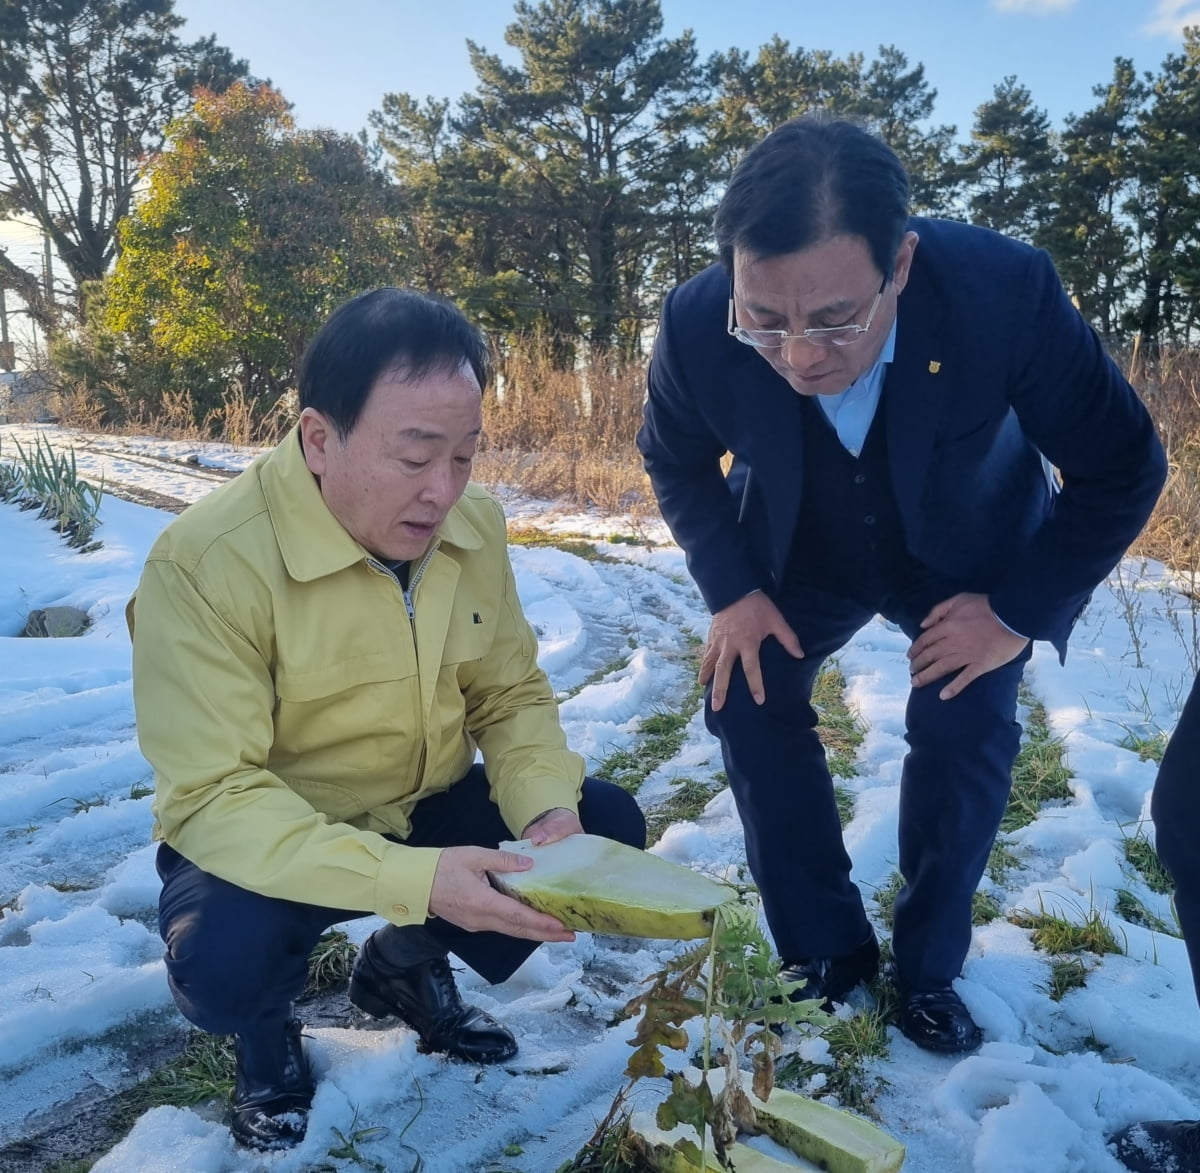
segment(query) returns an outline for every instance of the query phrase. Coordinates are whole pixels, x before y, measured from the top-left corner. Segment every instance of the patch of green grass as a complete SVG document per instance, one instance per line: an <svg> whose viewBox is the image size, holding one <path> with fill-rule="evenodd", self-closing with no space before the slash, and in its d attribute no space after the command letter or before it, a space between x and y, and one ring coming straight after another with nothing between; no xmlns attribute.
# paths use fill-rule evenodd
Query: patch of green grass
<svg viewBox="0 0 1200 1173"><path fill-rule="evenodd" d="M1012 789L1000 827L1001 831L1010 832L1032 823L1045 803L1073 798L1069 783L1072 775L1064 760L1065 744L1050 733L1045 707L1022 682L1019 696L1028 708L1024 740L1012 769Z"/></svg>
<svg viewBox="0 0 1200 1173"><path fill-rule="evenodd" d="M676 755L683 744L690 714L659 710L642 719L634 746L614 751L594 770L594 776L604 781L613 782L635 795L648 775Z"/></svg>
<svg viewBox="0 0 1200 1173"><path fill-rule="evenodd" d="M1140 760L1161 763L1169 737L1162 729L1149 732L1136 731L1127 729L1124 737L1118 742L1119 746L1136 753Z"/></svg>
<svg viewBox="0 0 1200 1173"><path fill-rule="evenodd" d="M876 974L867 985L867 989L874 1001L875 1007L886 1023L896 1022L900 1007L900 998L892 977L892 954L890 938L882 938L880 942L880 967Z"/></svg>
<svg viewBox="0 0 1200 1173"><path fill-rule="evenodd" d="M884 1058L889 1052L886 1020L875 1010L864 1010L845 1018L839 1018L823 1032L832 1056L839 1064L846 1063L860 1065L871 1059Z"/></svg>
<svg viewBox="0 0 1200 1173"><path fill-rule="evenodd" d="M1003 838L997 837L991 849L985 870L989 879L999 886L1004 886L1009 873L1014 870L1024 870L1025 865Z"/></svg>
<svg viewBox="0 0 1200 1173"><path fill-rule="evenodd" d="M1123 949L1097 909L1091 908L1081 922L1074 922L1055 912L1049 912L1043 907L1038 913L1025 909L1015 911L1009 915L1009 921L1019 927L1032 929L1032 943L1036 949L1053 954L1076 954L1084 951L1099 954L1124 954Z"/></svg>
<svg viewBox="0 0 1200 1173"><path fill-rule="evenodd" d="M865 735L866 726L860 715L847 705L845 699L846 680L837 661L832 659L823 666L814 683L812 695L812 705L818 716L817 734L826 750L828 767L833 777L849 778L857 776L856 755Z"/></svg>
<svg viewBox="0 0 1200 1173"><path fill-rule="evenodd" d="M197 1031L191 1034L182 1053L142 1082L117 1096L114 1118L123 1131L127 1131L139 1116L154 1106L168 1105L182 1108L230 1096L233 1090L235 1062L232 1036L219 1036Z"/></svg>
<svg viewBox="0 0 1200 1173"><path fill-rule="evenodd" d="M1126 859L1136 870L1151 890L1160 894L1169 894L1174 892L1174 884L1170 874L1162 863L1155 848L1143 830L1139 829L1134 835L1125 837L1123 847Z"/></svg>
<svg viewBox="0 0 1200 1173"><path fill-rule="evenodd" d="M1118 916L1130 923L1141 926L1161 934L1177 937L1181 935L1175 926L1170 925L1148 910L1145 906L1133 893L1126 889L1118 889L1114 908Z"/></svg>
<svg viewBox="0 0 1200 1173"><path fill-rule="evenodd" d="M868 1116L877 1116L873 1106L874 1100L887 1085L886 1079L867 1071L867 1064L873 1060L885 1058L889 1052L887 1028L895 1007L885 1001L870 1009L836 1020L822 1031L830 1049L830 1063L822 1063L803 1059L797 1054L777 1062L775 1075L778 1085L800 1090L814 1098L836 1096L840 1105ZM824 1084L818 1088L805 1085L817 1075L824 1075Z"/></svg>
<svg viewBox="0 0 1200 1173"><path fill-rule="evenodd" d="M839 1099L841 1106L878 1118L873 1106L875 1098L888 1084L881 1076L868 1073L866 1066L870 1060L886 1058L889 1052L887 1030L888 1016L877 1008L859 1012L847 1018L837 1020L825 1033L834 1061L834 1070L827 1075L826 1088Z"/></svg>
<svg viewBox="0 0 1200 1173"><path fill-rule="evenodd" d="M130 800L137 800L154 795L155 791L155 786L151 783L136 782L131 785L129 796Z"/></svg>
<svg viewBox="0 0 1200 1173"><path fill-rule="evenodd" d="M1075 956L1057 958L1052 962L1050 977L1045 987L1053 1001L1061 1001L1064 996L1073 990L1085 987L1090 968L1082 957Z"/></svg>
<svg viewBox="0 0 1200 1173"><path fill-rule="evenodd" d="M972 897L972 925L977 926L985 925L997 919L1002 914L1002 907L1000 902L994 895L977 890Z"/></svg>
<svg viewBox="0 0 1200 1173"><path fill-rule="evenodd" d="M593 672L581 683L567 690L556 698L559 704L577 695L589 686L599 683L609 675L627 666L629 661L627 656L617 656Z"/></svg>
<svg viewBox="0 0 1200 1173"><path fill-rule="evenodd" d="M598 550L593 539L584 534L574 533L552 533L532 527L509 529L507 537L508 544L529 547L553 547L592 562L616 562L620 560L602 553Z"/></svg>
<svg viewBox="0 0 1200 1173"><path fill-rule="evenodd" d="M670 825L677 822L693 820L700 815L709 801L721 788L687 776L681 776L670 780L674 791L667 800L647 813L647 844L653 846Z"/></svg>
<svg viewBox="0 0 1200 1173"><path fill-rule="evenodd" d="M893 871L885 884L875 890L875 898L879 911L879 916L885 928L890 932L893 928L894 908L895 899L904 885L904 879L899 871Z"/></svg>
<svg viewBox="0 0 1200 1173"><path fill-rule="evenodd" d="M557 1168L556 1173L657 1173L641 1155L630 1126L630 1112L626 1105L629 1089L625 1088L618 1093L605 1117L598 1124L592 1136L575 1156Z"/></svg>
<svg viewBox="0 0 1200 1173"><path fill-rule="evenodd" d="M696 677L702 650L702 642L694 636L688 636L682 658L690 676L690 683L686 694L677 710L658 709L642 719L633 746L613 751L594 771L595 777L621 786L632 794L636 793L650 773L676 756L685 740L687 726L699 706L703 690Z"/></svg>
<svg viewBox="0 0 1200 1173"><path fill-rule="evenodd" d="M320 937L308 960L308 974L303 994L310 995L348 983L358 951L357 947L349 939L345 933L339 930L330 930Z"/></svg>
<svg viewBox="0 0 1200 1173"><path fill-rule="evenodd" d="M854 816L856 805L856 794L844 785L834 784L834 793L840 824L843 829L851 822Z"/></svg>

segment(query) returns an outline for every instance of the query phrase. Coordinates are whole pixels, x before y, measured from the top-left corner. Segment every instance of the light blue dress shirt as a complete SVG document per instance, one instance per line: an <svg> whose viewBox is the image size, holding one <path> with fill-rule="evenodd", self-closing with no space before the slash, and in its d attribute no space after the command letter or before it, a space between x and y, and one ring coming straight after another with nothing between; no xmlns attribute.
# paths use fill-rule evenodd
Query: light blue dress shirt
<svg viewBox="0 0 1200 1173"><path fill-rule="evenodd" d="M894 358L897 324L894 320L885 343L875 364L844 391L837 394L815 396L845 449L857 459L860 454L879 403L887 366Z"/></svg>

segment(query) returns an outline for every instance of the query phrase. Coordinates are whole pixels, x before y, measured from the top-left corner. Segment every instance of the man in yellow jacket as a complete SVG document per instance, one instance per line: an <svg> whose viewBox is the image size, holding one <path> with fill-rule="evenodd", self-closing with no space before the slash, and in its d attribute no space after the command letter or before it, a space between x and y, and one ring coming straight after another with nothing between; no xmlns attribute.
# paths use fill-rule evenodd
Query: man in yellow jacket
<svg viewBox="0 0 1200 1173"><path fill-rule="evenodd" d="M517 1050L507 1028L460 998L446 957L451 951L491 982L506 980L539 942L573 939L561 923L495 891L487 873L525 870L529 858L495 849L512 835L546 843L583 830L643 846L646 826L633 798L615 786L585 778L582 759L567 749L549 683L536 662L537 644L517 598L501 508L468 478L479 434L488 355L480 335L455 308L410 291L377 288L342 305L318 332L301 363L299 426L246 472L187 510L156 541L129 609L138 738L155 776L161 926L171 989L183 1014L203 1030L236 1035L237 1074L231 1128L239 1142L259 1149L288 1148L303 1138L313 1087L293 1010L312 946L329 925L372 912L390 922L367 938L353 971L349 1000L373 1016L398 1016L416 1029L425 1048L482 1063L505 1061Z"/></svg>

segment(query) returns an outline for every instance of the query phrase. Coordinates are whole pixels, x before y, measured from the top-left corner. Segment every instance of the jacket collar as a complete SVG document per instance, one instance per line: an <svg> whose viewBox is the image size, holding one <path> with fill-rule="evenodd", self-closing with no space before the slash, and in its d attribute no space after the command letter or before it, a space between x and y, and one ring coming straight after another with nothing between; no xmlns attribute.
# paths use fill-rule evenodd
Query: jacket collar
<svg viewBox="0 0 1200 1173"><path fill-rule="evenodd" d="M326 505L316 480L304 460L298 425L263 461L260 479L267 508L283 560L290 575L297 581L308 582L333 574L367 558L369 553L348 533ZM455 546L461 549L479 549L483 544L482 536L463 511L460 503L455 503L433 540L438 544Z"/></svg>

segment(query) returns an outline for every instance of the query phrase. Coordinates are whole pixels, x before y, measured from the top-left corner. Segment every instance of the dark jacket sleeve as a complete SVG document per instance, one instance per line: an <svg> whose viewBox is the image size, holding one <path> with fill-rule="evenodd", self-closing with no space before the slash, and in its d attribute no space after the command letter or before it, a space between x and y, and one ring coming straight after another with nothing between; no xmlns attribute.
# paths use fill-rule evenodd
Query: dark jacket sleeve
<svg viewBox="0 0 1200 1173"><path fill-rule="evenodd" d="M636 438L664 520L687 557L688 568L711 611L718 611L762 586L743 529L738 523L738 504L720 468L725 448L707 418L704 397L690 383L677 354L678 340L693 327L678 299L690 292L686 286L674 290L666 299L648 373L648 385L643 424Z"/></svg>
<svg viewBox="0 0 1200 1173"><path fill-rule="evenodd" d="M1070 301L1047 255L1041 251L1030 253L1022 315L1025 328L1013 330L1009 398L1023 431L1060 473L1062 485L1044 522L1008 566L989 595L996 614L1011 628L1028 636L1063 643L1093 589L1113 568L1148 520L1166 477L1166 460L1149 413Z"/></svg>

